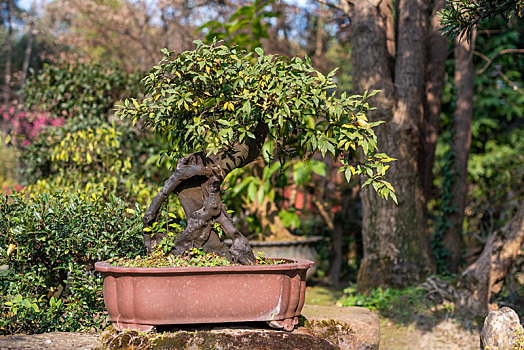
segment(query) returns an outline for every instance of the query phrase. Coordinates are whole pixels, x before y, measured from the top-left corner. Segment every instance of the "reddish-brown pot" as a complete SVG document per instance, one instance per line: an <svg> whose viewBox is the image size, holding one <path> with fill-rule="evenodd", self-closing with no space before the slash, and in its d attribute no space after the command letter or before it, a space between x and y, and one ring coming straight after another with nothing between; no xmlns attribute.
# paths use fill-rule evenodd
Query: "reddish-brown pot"
<svg viewBox="0 0 524 350"><path fill-rule="evenodd" d="M311 261L304 259L292 259L289 264L201 267L115 267L106 262L96 262L95 269L103 274L103 292L105 304L114 326L118 331L128 328L143 331L149 331L156 325L261 321L268 321L271 326L291 331L298 320L305 298L306 271L315 264Z"/></svg>

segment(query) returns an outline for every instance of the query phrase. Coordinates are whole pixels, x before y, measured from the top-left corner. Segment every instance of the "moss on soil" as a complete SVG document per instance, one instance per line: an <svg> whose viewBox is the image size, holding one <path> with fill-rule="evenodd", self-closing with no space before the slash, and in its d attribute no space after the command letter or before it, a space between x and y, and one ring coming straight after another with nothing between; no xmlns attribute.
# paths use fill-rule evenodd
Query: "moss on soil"
<svg viewBox="0 0 524 350"><path fill-rule="evenodd" d="M150 255L144 257L138 256L134 259L118 258L109 259L107 262L114 266L125 267L209 267L220 266L241 265L232 263L225 258L213 252L204 252L202 248L193 248L178 256L173 255L160 249L156 250ZM259 253L256 259L257 265L263 265L282 264L289 263L289 260L279 260L267 259L264 255Z"/></svg>

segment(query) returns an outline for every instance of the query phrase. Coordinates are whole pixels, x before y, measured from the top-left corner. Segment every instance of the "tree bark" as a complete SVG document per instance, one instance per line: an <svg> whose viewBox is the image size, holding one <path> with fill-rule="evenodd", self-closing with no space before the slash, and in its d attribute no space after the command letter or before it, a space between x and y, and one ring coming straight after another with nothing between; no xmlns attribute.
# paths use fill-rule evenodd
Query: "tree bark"
<svg viewBox="0 0 524 350"><path fill-rule="evenodd" d="M300 237L294 235L286 228L279 215L279 210L275 203L266 196L261 204L258 200L256 200L250 204L249 209L260 221L263 230L262 234L269 240L281 241L286 240L295 240Z"/></svg>
<svg viewBox="0 0 524 350"><path fill-rule="evenodd" d="M324 5L320 3L320 7L318 13L316 30L315 37L315 43L314 60L316 66L322 66L322 59L324 48Z"/></svg>
<svg viewBox="0 0 524 350"><path fill-rule="evenodd" d="M494 232L489 236L486 244L479 258L462 272L456 280L450 283L434 277L429 278L423 285L430 294L435 294L442 298L456 303L459 309L470 313L474 315L485 316L488 312L491 295L500 291L502 285L524 242L524 201L523 199L516 213L504 227Z"/></svg>
<svg viewBox="0 0 524 350"><path fill-rule="evenodd" d="M455 164L455 170L451 193L453 193L453 197L451 203L456 210L448 216L450 226L444 233L442 239L442 243L447 252L446 256L446 260L449 270L454 273L457 272L460 264L462 249L462 229L468 184L468 177L467 167L471 141L471 128L473 116L473 102L474 80L475 74L472 59L475 40L475 31L474 29L469 43L466 38L458 39L455 45L455 82L457 91L456 98L455 120L453 130L454 132L451 144L451 151L454 152Z"/></svg>
<svg viewBox="0 0 524 350"><path fill-rule="evenodd" d="M478 315L486 315L488 312L488 305L491 295L500 291L505 278L519 251L524 241L524 199L521 203L517 212L507 225L493 233L489 238L479 258L472 264L462 272L457 281L458 297L458 304L463 307Z"/></svg>
<svg viewBox="0 0 524 350"><path fill-rule="evenodd" d="M434 262L432 258L427 231L422 187L419 179L418 158L420 150L420 130L423 121L425 78L425 44L428 14L427 2L422 0L397 2L398 31L396 44L391 3L386 1L368 0L352 2L352 62L354 69L354 90L359 92L376 89L383 90L373 102L378 109L369 115L372 120L386 120L386 124L377 129L377 135L382 149L386 149L391 156L398 159L390 168L388 179L396 189L399 205L379 198L369 187L361 191L363 210L363 239L364 255L357 279L357 287L362 292L381 286L403 287L422 279L434 271Z"/></svg>
<svg viewBox="0 0 524 350"><path fill-rule="evenodd" d="M176 238L173 253L180 254L189 249L203 247L205 251L213 251L233 261L245 264L255 263L255 258L248 241L236 228L225 206L221 203L220 191L221 185L226 175L233 170L244 166L253 161L259 154L268 133L268 127L264 122L259 122L254 131L255 139L249 138L243 143L235 145L232 149L225 149L215 155L207 156L202 152L190 154L179 160L176 169L152 201L143 218L144 227L150 226L157 219L161 206L171 193L176 193L186 215L187 223L185 230ZM144 232L144 242L148 251L151 252L155 245L163 241L164 235ZM232 245L229 251L213 229L215 223L219 223L222 229L232 240Z"/></svg>
<svg viewBox="0 0 524 350"><path fill-rule="evenodd" d="M420 177L425 203L430 199L433 176L432 172L435 158L435 148L437 142L441 108L442 93L444 82L445 65L447 54L447 39L442 35L439 12L446 7L447 0L436 0L433 4L430 27L427 39L426 88L424 110L424 127L420 129L421 141L421 150L419 154L419 165Z"/></svg>
<svg viewBox="0 0 524 350"><path fill-rule="evenodd" d="M8 26L7 31L6 46L7 44L6 52L5 73L4 94L3 99L4 105L8 105L10 101L11 89L11 76L12 54L12 12L13 8L12 4L12 0L7 0L6 5L7 3L7 24Z"/></svg>
<svg viewBox="0 0 524 350"><path fill-rule="evenodd" d="M34 34L34 25L35 17L34 19L36 8L36 0L33 0L31 7L31 11L29 17L29 26L27 34L28 36L28 40L24 56L20 86L23 88L25 84L29 67L32 50L35 32ZM22 104L24 96L21 91L18 98L18 105Z"/></svg>

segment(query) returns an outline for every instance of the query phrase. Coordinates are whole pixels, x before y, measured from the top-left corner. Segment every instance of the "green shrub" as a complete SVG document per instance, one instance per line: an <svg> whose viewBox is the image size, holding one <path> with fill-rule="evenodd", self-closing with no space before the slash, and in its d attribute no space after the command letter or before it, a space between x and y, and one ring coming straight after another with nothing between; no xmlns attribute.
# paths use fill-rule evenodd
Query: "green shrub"
<svg viewBox="0 0 524 350"><path fill-rule="evenodd" d="M31 193L48 193L61 188L69 192L84 191L98 194L107 199L111 193L131 203L137 202L145 204L151 200L158 184L152 183L151 178L165 176L166 167L152 167L153 171L147 166L156 161L157 146L163 143L152 135L142 135L138 130L134 130L128 123L109 123L101 120L98 126L84 127L82 122L71 120L61 127L55 128L48 128L22 151L21 162L25 165L21 172Z"/></svg>
<svg viewBox="0 0 524 350"><path fill-rule="evenodd" d="M345 296L337 303L343 306L358 306L367 308L371 310L376 311L385 316L407 316L413 313L418 313L428 308L428 302L425 298L426 293L424 289L419 287L412 287L400 290L388 288L384 289L381 288L373 289L369 295L361 294L357 293L355 287L350 287L344 290Z"/></svg>
<svg viewBox="0 0 524 350"><path fill-rule="evenodd" d="M44 110L56 117L60 116L68 118L82 118L89 119L109 115L112 111L116 102L123 98L136 95L139 88L140 74L129 74L116 65L105 65L89 63L62 63L58 65L45 65L40 72L29 79L24 87L25 105L30 108Z"/></svg>
<svg viewBox="0 0 524 350"><path fill-rule="evenodd" d="M121 200L111 195L108 203L95 195L40 194L30 199L23 198L19 193L0 197L0 265L4 265L0 278L0 330L4 333L36 333L52 331L73 331L91 328L102 328L105 324L104 305L101 298L102 280L94 271L94 262L115 257L132 257L145 252L141 232L140 210L138 206L133 209L127 208Z"/></svg>

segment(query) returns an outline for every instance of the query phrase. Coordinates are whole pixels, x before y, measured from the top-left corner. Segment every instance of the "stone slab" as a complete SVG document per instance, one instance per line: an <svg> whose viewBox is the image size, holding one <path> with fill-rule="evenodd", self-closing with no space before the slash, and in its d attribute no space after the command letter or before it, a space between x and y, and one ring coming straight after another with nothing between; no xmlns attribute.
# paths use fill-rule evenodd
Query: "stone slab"
<svg viewBox="0 0 524 350"><path fill-rule="evenodd" d="M361 350L370 350L379 349L380 335L380 324L378 315L365 308L359 307L345 307L329 306L305 305L302 311L302 315L313 325L321 325L322 321L326 322L333 320L348 327L352 331L344 338L340 340L340 349Z"/></svg>
<svg viewBox="0 0 524 350"><path fill-rule="evenodd" d="M0 350L37 350L42 349L65 350L90 350L100 345L100 334L92 333L53 332L49 332L51 333L28 335L17 335L0 337Z"/></svg>
<svg viewBox="0 0 524 350"><path fill-rule="evenodd" d="M102 341L104 345L103 349L194 349L239 350L243 349L262 350L340 350L379 350L380 332L379 317L365 308L353 307L341 307L311 306L305 305L302 311L303 316L294 331L288 332L271 329L264 323L217 325L203 325L196 328L183 328L166 332L142 334L132 331L117 334L113 332L104 335Z"/></svg>
<svg viewBox="0 0 524 350"><path fill-rule="evenodd" d="M262 350L312 350L378 350L380 337L379 319L377 315L364 308L352 307L343 307L313 306L305 305L299 325L291 332L270 329L266 323L243 323L235 324L190 326L176 329L163 329L159 327L158 332L142 333L135 331L129 331L118 333L113 330L103 334L81 333L64 333L60 332L37 335L21 335L0 337L0 349L12 350L55 349L59 350L74 349L89 350L122 349L178 349L201 349L232 350L239 349Z"/></svg>

